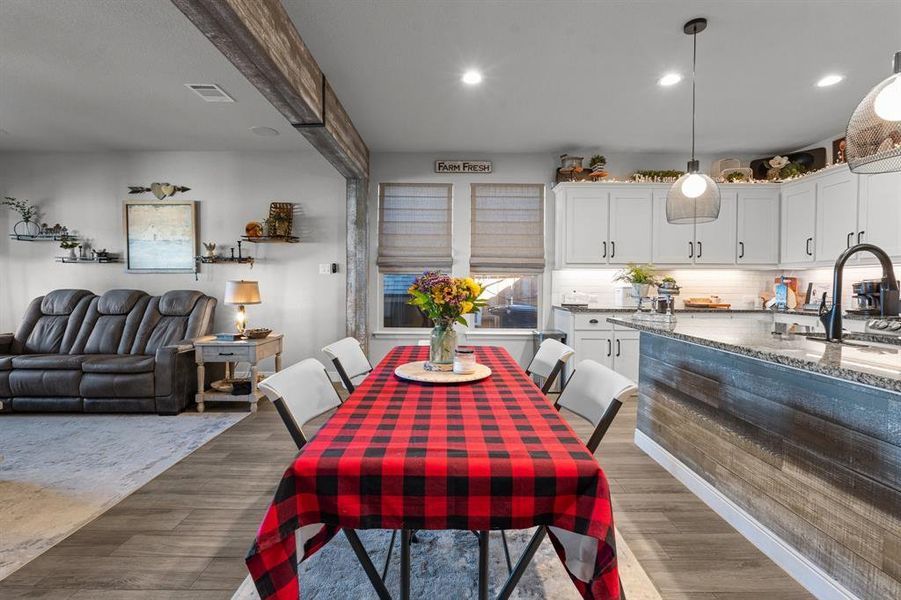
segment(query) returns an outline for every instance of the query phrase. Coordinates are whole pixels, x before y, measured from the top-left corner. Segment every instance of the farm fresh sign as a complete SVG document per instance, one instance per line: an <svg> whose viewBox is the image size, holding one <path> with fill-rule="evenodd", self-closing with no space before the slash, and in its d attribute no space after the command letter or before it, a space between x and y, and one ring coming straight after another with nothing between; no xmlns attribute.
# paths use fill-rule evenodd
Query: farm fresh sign
<svg viewBox="0 0 901 600"><path fill-rule="evenodd" d="M446 160L435 160L435 173L492 173L492 161L481 161L477 160L473 161L457 160L450 161Z"/></svg>

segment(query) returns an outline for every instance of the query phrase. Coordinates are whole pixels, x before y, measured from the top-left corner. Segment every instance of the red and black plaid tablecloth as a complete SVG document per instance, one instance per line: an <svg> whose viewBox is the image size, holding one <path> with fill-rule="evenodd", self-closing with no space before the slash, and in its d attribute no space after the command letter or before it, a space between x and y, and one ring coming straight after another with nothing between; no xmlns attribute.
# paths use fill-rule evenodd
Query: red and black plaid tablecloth
<svg viewBox="0 0 901 600"><path fill-rule="evenodd" d="M295 531L299 530L304 559L312 555L342 528L499 530L548 525L557 552L583 598L604 599L620 597L609 486L601 469L582 442L504 348L477 347L477 360L491 368L494 374L478 383L454 385L417 384L398 379L393 372L398 365L428 358L428 347L400 347L393 349L303 449L285 473L246 560L261 599L297 600L298 590Z"/></svg>

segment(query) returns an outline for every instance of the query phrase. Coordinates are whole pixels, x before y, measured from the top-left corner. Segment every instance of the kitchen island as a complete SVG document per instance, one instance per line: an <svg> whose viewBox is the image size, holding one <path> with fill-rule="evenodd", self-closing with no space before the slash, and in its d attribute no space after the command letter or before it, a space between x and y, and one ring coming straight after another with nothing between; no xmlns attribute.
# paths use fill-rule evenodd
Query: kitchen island
<svg viewBox="0 0 901 600"><path fill-rule="evenodd" d="M614 326L639 330L639 401L636 443L811 591L820 598L901 598L901 344L896 338L856 335L840 346L792 333L773 334L773 324L759 321L701 321L680 318L669 328L625 316L606 319Z"/></svg>

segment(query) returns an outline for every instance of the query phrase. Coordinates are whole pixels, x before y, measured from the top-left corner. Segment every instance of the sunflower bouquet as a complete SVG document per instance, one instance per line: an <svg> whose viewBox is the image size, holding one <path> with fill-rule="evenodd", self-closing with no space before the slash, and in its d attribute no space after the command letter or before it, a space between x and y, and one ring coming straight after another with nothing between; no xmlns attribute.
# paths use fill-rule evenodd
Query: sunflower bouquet
<svg viewBox="0 0 901 600"><path fill-rule="evenodd" d="M467 325L463 315L478 312L487 302L479 299L484 289L472 278L458 278L438 272L427 272L415 280L408 290L411 297L408 304L415 306L438 327L448 328L455 322Z"/></svg>

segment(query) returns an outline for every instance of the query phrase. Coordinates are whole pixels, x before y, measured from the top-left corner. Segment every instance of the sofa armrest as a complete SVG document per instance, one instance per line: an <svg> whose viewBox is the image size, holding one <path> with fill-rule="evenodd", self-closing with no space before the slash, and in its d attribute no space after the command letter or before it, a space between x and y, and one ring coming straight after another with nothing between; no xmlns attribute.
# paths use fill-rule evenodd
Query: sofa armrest
<svg viewBox="0 0 901 600"><path fill-rule="evenodd" d="M157 412L161 414L176 414L187 407L197 390L194 356L194 347L190 340L183 340L158 348L155 357L154 380L154 389Z"/></svg>
<svg viewBox="0 0 901 600"><path fill-rule="evenodd" d="M14 339L14 333L0 333L0 355L6 355L11 354L12 347Z"/></svg>

